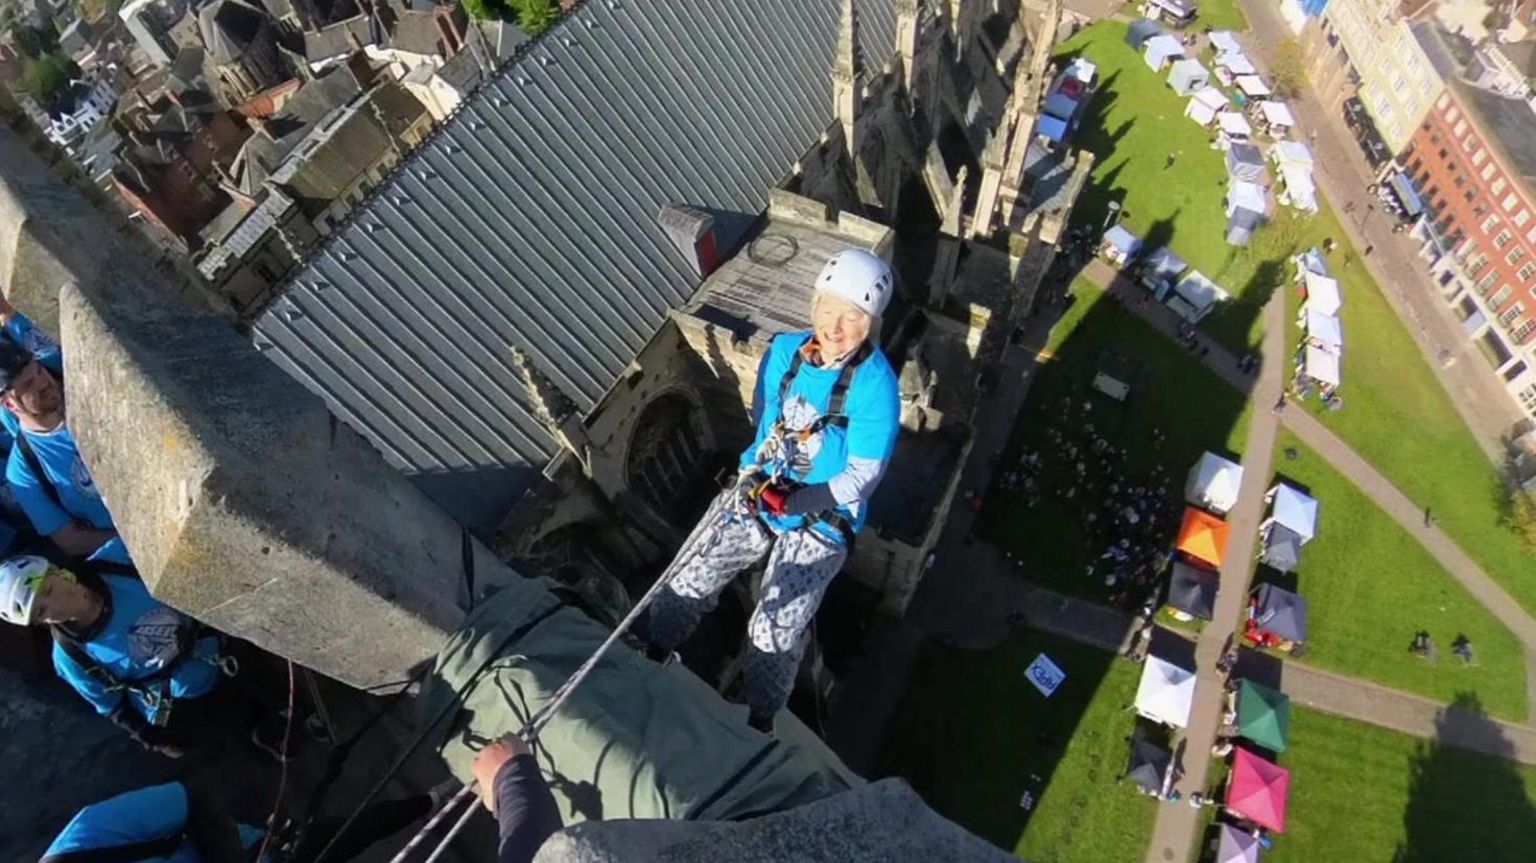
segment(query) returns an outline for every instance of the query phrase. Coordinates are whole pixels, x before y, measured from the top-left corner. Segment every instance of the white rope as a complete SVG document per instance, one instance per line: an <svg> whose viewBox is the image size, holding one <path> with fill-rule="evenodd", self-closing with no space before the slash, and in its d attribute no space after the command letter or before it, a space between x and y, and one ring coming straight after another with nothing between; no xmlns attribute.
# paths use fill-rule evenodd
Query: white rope
<svg viewBox="0 0 1536 863"><path fill-rule="evenodd" d="M679 555L582 665L565 680L549 701L525 722L515 735L531 745L555 714L583 682L610 649L639 618L675 575L683 563L692 559ZM463 786L392 859L389 863L403 863L437 826L442 823L450 812L475 797L475 783L471 781ZM722 494L716 496L704 518L700 519L684 543L683 550L697 549L697 541L706 529L721 530L726 514ZM471 804L449 830L424 863L435 863L467 824L476 809Z"/></svg>

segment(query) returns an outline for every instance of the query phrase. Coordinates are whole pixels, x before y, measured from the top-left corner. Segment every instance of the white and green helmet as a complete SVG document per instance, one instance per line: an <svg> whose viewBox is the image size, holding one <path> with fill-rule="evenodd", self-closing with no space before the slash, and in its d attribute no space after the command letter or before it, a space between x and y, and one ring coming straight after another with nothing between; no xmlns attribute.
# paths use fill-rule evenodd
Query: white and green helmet
<svg viewBox="0 0 1536 863"><path fill-rule="evenodd" d="M38 590L51 567L47 560L39 556L17 556L0 563L0 618L9 623L26 626L32 623L34 605Z"/></svg>

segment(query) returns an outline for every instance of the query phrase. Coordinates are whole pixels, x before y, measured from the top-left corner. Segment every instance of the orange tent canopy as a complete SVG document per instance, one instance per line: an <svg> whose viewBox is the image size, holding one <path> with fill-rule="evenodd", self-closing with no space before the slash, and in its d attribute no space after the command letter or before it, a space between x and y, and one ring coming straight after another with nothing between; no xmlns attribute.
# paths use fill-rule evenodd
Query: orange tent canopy
<svg viewBox="0 0 1536 863"><path fill-rule="evenodd" d="M1186 507L1182 524L1178 536L1177 549L1214 567L1221 565L1229 538L1230 526L1223 520L1195 507Z"/></svg>

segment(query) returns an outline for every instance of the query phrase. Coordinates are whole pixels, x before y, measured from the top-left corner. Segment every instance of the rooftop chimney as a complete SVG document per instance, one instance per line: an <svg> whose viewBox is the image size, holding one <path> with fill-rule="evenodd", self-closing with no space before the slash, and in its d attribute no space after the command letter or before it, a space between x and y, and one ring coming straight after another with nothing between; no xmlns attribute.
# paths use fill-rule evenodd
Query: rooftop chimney
<svg viewBox="0 0 1536 863"><path fill-rule="evenodd" d="M657 220L669 238L690 263L699 277L707 277L720 266L721 260L711 215L699 209L679 204L668 204L658 213Z"/></svg>

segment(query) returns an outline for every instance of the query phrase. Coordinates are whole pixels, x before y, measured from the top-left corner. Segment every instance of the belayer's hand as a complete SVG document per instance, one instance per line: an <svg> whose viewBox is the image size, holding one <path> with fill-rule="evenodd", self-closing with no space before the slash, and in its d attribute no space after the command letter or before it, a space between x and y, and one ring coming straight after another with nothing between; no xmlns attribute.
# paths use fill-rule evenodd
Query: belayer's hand
<svg viewBox="0 0 1536 863"><path fill-rule="evenodd" d="M514 735L508 735L487 746L477 757L472 765L472 771L476 779L484 805L490 812L495 813L495 777L502 767L514 758L528 752L526 744L519 738Z"/></svg>

